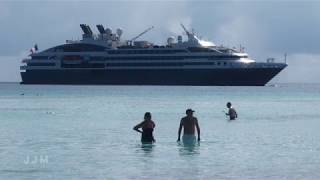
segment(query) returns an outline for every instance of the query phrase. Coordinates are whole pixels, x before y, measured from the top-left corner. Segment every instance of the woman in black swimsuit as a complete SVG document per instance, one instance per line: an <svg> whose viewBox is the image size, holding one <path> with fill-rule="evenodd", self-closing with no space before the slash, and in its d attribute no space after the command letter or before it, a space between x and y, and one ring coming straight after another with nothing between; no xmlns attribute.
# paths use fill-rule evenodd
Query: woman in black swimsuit
<svg viewBox="0 0 320 180"><path fill-rule="evenodd" d="M142 134L141 138L141 142L144 143L154 143L155 141L154 137L153 136L153 131L155 127L155 123L151 120L151 114L150 112L146 112L144 116L144 121L140 123L133 128L134 130L141 133ZM140 129L141 127L142 131Z"/></svg>

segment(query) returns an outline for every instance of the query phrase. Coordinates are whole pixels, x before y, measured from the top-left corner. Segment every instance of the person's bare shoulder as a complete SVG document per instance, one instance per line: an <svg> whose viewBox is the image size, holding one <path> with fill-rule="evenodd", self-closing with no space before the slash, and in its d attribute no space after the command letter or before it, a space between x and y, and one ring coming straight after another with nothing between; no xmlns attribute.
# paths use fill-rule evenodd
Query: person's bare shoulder
<svg viewBox="0 0 320 180"><path fill-rule="evenodd" d="M193 119L196 123L198 121L196 117L193 117Z"/></svg>
<svg viewBox="0 0 320 180"><path fill-rule="evenodd" d="M183 123L186 119L188 117L182 117L180 123L183 124Z"/></svg>

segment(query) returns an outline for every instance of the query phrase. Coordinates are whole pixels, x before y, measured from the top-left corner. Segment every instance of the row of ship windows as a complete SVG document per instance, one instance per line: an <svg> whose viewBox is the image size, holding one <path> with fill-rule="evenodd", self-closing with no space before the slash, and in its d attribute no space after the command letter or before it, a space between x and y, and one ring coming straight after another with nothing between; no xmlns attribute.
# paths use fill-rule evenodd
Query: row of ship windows
<svg viewBox="0 0 320 180"><path fill-rule="evenodd" d="M45 52L94 52L105 51L106 48L102 46L89 44L81 43L79 44L66 44L58 46L45 50Z"/></svg>
<svg viewBox="0 0 320 180"><path fill-rule="evenodd" d="M153 56L155 57L149 56L140 56L132 57L134 56L124 57L112 57L92 56L85 56L73 55L63 56L64 61L65 60L83 60L81 59L90 60L96 60L100 61L109 60L152 60L174 60L193 59L208 59L212 60L231 59L238 59L241 57L237 56ZM44 56L34 56L31 58L35 60L40 59L53 59L52 57ZM247 56L242 56L242 58L247 58Z"/></svg>
<svg viewBox="0 0 320 180"><path fill-rule="evenodd" d="M220 66L221 65L225 66L229 64L230 65L232 65L232 63L222 62L186 62L184 63L110 63L106 64L98 63L91 63L73 64L62 64L62 67L79 67L98 68L102 68L106 65L107 66L120 66L118 67L125 66L174 66L193 65L216 65ZM53 63L28 63L28 66L55 66L55 64Z"/></svg>
<svg viewBox="0 0 320 180"><path fill-rule="evenodd" d="M105 65L103 64L62 64L61 66L64 68L105 68Z"/></svg>
<svg viewBox="0 0 320 180"><path fill-rule="evenodd" d="M104 51L110 54L160 54L167 53L165 54L174 53L185 53L189 51L183 50L175 50L171 49L165 50L158 50L160 49L154 50L149 49L145 50L121 50L123 49L117 50L107 50L104 48L97 49L93 48L80 48L66 47L62 48L60 47L56 47L58 48L54 48L46 50L46 52L102 52ZM208 51L200 51L203 52L210 52Z"/></svg>
<svg viewBox="0 0 320 180"><path fill-rule="evenodd" d="M236 56L153 56L155 57L150 56L146 57L147 56L138 57L134 57L130 56L132 57L92 57L89 59L96 60L175 60L192 59L208 59L212 60L229 59L237 59L240 57Z"/></svg>
<svg viewBox="0 0 320 180"><path fill-rule="evenodd" d="M157 49L159 50L116 50L106 51L110 54L160 54L167 53L165 54L172 53L184 53L188 51L184 50L161 50Z"/></svg>
<svg viewBox="0 0 320 180"><path fill-rule="evenodd" d="M176 66L193 65L219 65L217 66L223 65L225 66L229 63L225 62L220 62L216 63L208 62L191 62L189 63L112 63L105 65L108 66Z"/></svg>
<svg viewBox="0 0 320 180"><path fill-rule="evenodd" d="M27 63L28 66L55 66L55 63Z"/></svg>

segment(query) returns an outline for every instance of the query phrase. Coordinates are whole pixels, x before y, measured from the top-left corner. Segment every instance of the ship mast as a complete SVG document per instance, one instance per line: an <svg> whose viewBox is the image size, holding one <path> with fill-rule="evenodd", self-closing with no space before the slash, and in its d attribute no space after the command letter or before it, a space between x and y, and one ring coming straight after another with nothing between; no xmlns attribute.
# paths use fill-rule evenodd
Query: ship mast
<svg viewBox="0 0 320 180"><path fill-rule="evenodd" d="M132 45L132 41L133 42L140 37L155 27L153 26L150 27L141 33L130 40L128 41L130 45Z"/></svg>

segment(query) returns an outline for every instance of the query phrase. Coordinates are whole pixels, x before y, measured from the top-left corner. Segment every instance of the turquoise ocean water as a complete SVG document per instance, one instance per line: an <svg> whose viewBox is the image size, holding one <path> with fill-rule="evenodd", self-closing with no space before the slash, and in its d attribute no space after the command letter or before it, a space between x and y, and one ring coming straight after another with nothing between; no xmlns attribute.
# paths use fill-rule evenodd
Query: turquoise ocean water
<svg viewBox="0 0 320 180"><path fill-rule="evenodd" d="M116 86L67 86L25 85L2 83L0 87L0 179L157 179L259 179L320 179L320 84L282 84L270 87L208 87ZM186 108L193 108L200 124L202 138L199 146L185 147L176 143L179 120L185 115ZM133 126L142 121L145 111L150 111L156 124L155 137L157 141L154 146L145 147L141 146L139 134L132 130ZM237 121L228 122L223 112L227 101L232 101L240 117Z"/></svg>

